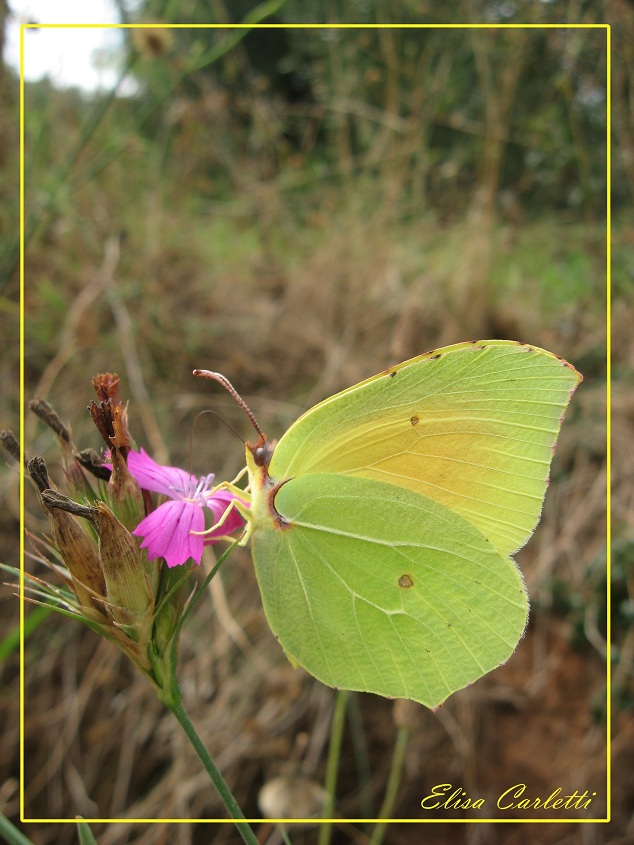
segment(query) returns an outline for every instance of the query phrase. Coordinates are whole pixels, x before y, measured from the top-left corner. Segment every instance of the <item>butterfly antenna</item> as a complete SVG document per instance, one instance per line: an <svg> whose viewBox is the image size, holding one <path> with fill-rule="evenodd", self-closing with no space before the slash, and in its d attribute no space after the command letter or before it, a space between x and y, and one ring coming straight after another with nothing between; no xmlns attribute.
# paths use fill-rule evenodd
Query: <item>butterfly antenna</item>
<svg viewBox="0 0 634 845"><path fill-rule="evenodd" d="M193 375L203 377L218 382L226 389L236 402L243 410L247 415L256 431L261 438L266 439L266 438L251 410L227 378L223 374L202 369L193 369Z"/></svg>
<svg viewBox="0 0 634 845"><path fill-rule="evenodd" d="M190 474L193 474L192 465L193 467L193 456L194 436L197 424L203 415L212 414L218 418L245 446L246 444L244 439L240 434L221 414L212 409L206 409L198 413L194 419L192 427L189 436L189 470Z"/></svg>

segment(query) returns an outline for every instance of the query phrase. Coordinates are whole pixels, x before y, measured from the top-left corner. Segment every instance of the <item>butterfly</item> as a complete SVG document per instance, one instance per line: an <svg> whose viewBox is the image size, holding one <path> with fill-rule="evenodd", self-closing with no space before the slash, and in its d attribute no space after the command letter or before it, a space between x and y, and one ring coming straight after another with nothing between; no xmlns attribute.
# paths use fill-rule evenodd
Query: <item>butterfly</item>
<svg viewBox="0 0 634 845"><path fill-rule="evenodd" d="M268 623L290 660L330 686L414 700L434 709L453 693L509 660L527 625L528 599L522 576L511 556L526 543L539 521L555 447L566 407L582 377L572 365L548 351L515 341L485 340L440 348L398 364L317 404L294 422L275 446L257 426L259 441L246 447L250 505L240 511L247 521L256 574Z"/></svg>

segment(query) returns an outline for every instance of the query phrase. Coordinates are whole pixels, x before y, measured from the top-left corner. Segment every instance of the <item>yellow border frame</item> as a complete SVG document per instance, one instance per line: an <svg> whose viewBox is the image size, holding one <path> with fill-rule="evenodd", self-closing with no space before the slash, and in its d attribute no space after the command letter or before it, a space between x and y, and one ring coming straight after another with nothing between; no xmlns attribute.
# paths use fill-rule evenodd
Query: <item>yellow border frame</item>
<svg viewBox="0 0 634 845"><path fill-rule="evenodd" d="M19 498L21 529L20 537L20 821L24 823L123 823L168 824L191 823L240 824L232 819L200 819L90 818L86 819L24 818L24 756L25 752L24 719L25 698L24 693L24 486L24 433L25 403L24 376L24 219L25 215L24 198L25 161L24 156L24 30L31 28L53 29L138 28L240 29L247 28L376 29L381 28L418 29L603 29L606 33L606 256L606 455L607 469L606 492L606 610L607 619L606 644L606 817L602 818L485 818L463 819L438 818L378 819L245 819L243 823L325 824L352 823L465 824L557 824L586 824L609 823L611 819L611 599L610 591L611 551L611 303L611 28L609 24L315 24L142 24L20 24L20 125L19 129L20 147L20 263L19 351L20 409L19 427L20 437L20 471Z"/></svg>

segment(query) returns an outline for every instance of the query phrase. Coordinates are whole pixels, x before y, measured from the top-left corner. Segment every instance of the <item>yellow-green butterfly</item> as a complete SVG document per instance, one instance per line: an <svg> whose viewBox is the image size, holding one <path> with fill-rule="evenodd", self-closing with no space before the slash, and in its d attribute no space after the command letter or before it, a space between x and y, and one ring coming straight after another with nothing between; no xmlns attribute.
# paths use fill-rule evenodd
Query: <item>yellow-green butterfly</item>
<svg viewBox="0 0 634 845"><path fill-rule="evenodd" d="M243 509L267 621L289 658L329 686L415 700L433 708L452 694L508 660L527 626L528 602L521 574L510 556L526 543L539 520L554 449L565 409L582 376L569 363L542 349L512 341L488 340L456 344L410 359L321 402L300 417L275 446L261 433L257 444L246 444L250 507ZM228 383L221 375L198 370L197 374Z"/></svg>

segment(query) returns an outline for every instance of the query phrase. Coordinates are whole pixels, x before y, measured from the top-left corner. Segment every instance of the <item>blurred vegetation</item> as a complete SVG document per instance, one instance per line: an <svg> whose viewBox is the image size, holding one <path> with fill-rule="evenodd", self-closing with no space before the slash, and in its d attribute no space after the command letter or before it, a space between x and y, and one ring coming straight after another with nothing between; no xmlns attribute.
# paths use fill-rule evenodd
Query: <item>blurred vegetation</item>
<svg viewBox="0 0 634 845"><path fill-rule="evenodd" d="M127 81L126 96L56 89L48 79L26 85L25 393L46 397L70 423L80 447L99 446L87 413L91 375L104 370L119 372L129 399L132 434L156 458L229 479L243 466L242 444L215 418L196 414L211 408L249 438L247 424L230 400L190 377L193 366L221 370L234 382L271 438L280 435L302 409L382 368L431 348L479 336L509 337L543 346L572 361L585 376L564 425L541 526L520 557L534 609L526 639L508 666L456 697L412 734L399 813L411 817L426 787L453 778L475 793L531 776L542 791L576 773L601 786L605 633L605 242L606 30L569 28L563 24L610 22L613 26L613 448L620 457L612 476L617 555L614 568L615 696L624 715L632 707L632 475L634 461L632 225L626 213L634 195L634 14L626 0L569 0L438 4L399 0L280 2L153 0L133 4L118 0L122 21L227 23L227 29L126 29L121 53L106 57ZM124 812L212 818L216 805L192 773L197 771L141 684L111 655L76 628L49 622L29 637L29 771L29 812L48 816ZM253 816L259 786L290 764L323 784L323 758L315 741L332 700L284 662L263 621L247 554L223 574L224 592L214 595L214 619L199 614L185 648L184 685L201 707L194 714ZM18 429L17 80L6 66L0 76L0 237L2 358L2 423ZM389 704L364 698L352 707L353 745L339 812L354 817L368 794L379 807L395 731ZM230 29L247 17L272 23L562 23L554 29ZM17 492L15 471L1 475L3 559L16 562ZM160 842L161 831L96 827L99 843ZM3 747L8 815L17 810L15 729ZM53 438L33 419L26 419L26 447L54 461ZM36 843L74 842L73 828L42 825L32 835ZM209 842L209 827L170 828L177 842ZM129 759L120 757L120 736L131 737L130 712L142 712ZM557 753L541 749L555 722L570 736ZM82 718L69 723L58 705L62 695L82 702ZM614 817L625 829L627 784L615 791ZM425 829L429 843L459 834L438 824ZM29 490L26 503L33 531L43 526ZM630 728L617 720L617 760ZM409 833L393 828L385 841L405 842ZM6 618L15 618L15 598L5 596ZM490 842L504 842L504 825L495 825ZM17 661L2 669L14 685ZM293 842L312 842L310 831L291 836ZM364 779L363 753L372 761Z"/></svg>

